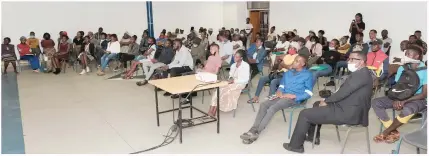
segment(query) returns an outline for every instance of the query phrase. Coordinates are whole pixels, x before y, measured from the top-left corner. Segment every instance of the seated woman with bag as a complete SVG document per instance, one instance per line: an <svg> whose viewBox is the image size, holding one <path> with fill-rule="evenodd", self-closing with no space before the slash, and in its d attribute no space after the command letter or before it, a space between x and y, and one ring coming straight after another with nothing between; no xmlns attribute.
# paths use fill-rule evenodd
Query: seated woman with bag
<svg viewBox="0 0 429 156"><path fill-rule="evenodd" d="M30 64L33 71L35 72L39 72L40 62L39 64L39 60L32 52L31 54L31 49L29 45L26 43L26 39L23 35L20 39L21 43L17 45L17 48L20 56L19 60L28 60L29 64Z"/></svg>

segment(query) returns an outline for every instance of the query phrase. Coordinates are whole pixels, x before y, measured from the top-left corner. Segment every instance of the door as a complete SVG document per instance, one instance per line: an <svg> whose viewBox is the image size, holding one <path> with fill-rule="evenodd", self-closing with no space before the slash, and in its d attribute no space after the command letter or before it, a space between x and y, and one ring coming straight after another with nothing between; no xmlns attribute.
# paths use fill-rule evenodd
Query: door
<svg viewBox="0 0 429 156"><path fill-rule="evenodd" d="M257 32L260 32L260 11L250 11L250 17L249 15L250 21L250 22L253 26L253 30L251 43L254 43L256 38L255 37Z"/></svg>

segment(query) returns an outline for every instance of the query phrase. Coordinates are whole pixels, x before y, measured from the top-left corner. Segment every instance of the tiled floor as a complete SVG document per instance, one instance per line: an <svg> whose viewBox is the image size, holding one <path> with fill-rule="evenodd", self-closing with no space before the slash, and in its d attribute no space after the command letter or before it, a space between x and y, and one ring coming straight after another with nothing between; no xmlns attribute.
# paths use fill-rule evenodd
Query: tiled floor
<svg viewBox="0 0 429 156"><path fill-rule="evenodd" d="M61 153L76 154L92 153L111 154L125 154L149 148L162 142L163 136L172 124L172 114L164 114L160 116L161 127L156 126L154 95L152 86L137 87L134 80L130 81L119 81L105 80L109 76L99 77L93 73L81 76L69 69L67 73L58 75L48 74L37 74L26 70L18 76L19 94L21 106L25 149L27 154L39 154L44 153L57 154ZM248 130L254 119L256 114L246 102L248 96L242 95L239 101L239 108L234 119L231 113L221 113L221 134L216 134L216 123L208 124L183 130L183 144L179 144L178 140L167 146L148 152L149 153L211 153L215 154L236 153L276 153L283 154L290 153L283 149L282 142L290 142L287 138L288 124L284 122L281 114L277 113L259 139L251 145L243 145L238 135ZM312 149L309 143L305 143L306 153L339 153L341 145L337 142L334 125L327 125L322 128L321 145ZM352 131L345 153L366 153L365 134L363 130ZM389 154L395 145L383 144L377 144L371 141L371 147L372 153ZM370 138L378 133L379 123L371 109L370 118ZM195 106L204 110L208 109L210 96L206 94L205 104L201 104L201 94L195 100ZM172 108L171 99L160 96L160 110ZM401 128L403 133L417 128L420 123L411 123ZM415 153L415 148L403 143L401 153ZM309 106L319 98L314 96L308 103ZM296 122L298 111L291 122ZM345 135L345 129L341 129L341 135ZM258 77L253 82L255 89ZM261 97L266 96L267 87ZM189 115L186 110L184 116Z"/></svg>

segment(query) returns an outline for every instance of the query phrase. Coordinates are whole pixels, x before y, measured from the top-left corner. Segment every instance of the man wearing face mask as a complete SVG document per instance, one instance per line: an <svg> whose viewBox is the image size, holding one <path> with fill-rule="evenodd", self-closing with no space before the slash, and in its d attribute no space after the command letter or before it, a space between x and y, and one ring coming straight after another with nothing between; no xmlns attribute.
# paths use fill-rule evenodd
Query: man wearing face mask
<svg viewBox="0 0 429 156"><path fill-rule="evenodd" d="M368 126L368 113L370 108L372 89L372 77L370 72L367 68L365 63L366 61L366 54L361 52L352 52L348 60L348 69L352 72L350 75L341 86L338 91L331 95L330 97L314 103L312 108L305 109L300 112L294 131L289 143L284 143L283 146L286 150L299 153L304 153L304 142L306 141L313 142L315 127L317 125L317 130L315 144L320 145L320 134L321 124L329 124L340 125L344 124Z"/></svg>
<svg viewBox="0 0 429 156"><path fill-rule="evenodd" d="M329 51L324 52L321 57L317 60L317 64L321 64L318 66L322 69L318 70L313 70L313 77L314 83L316 83L317 79L322 76L327 76L331 74L337 62L338 62L340 58L340 54L337 50L339 46L340 45L338 40L336 39L334 39L330 42L329 47ZM333 77L331 77L331 81L324 85L329 86L333 86L335 85Z"/></svg>
<svg viewBox="0 0 429 156"><path fill-rule="evenodd" d="M397 74L395 77L395 82L399 83L404 77L401 78L401 75L405 73L407 69L409 70L413 70L418 77L418 82L419 86L417 91L404 100L400 101L394 100L387 96L374 99L372 102L372 107L375 113L386 129L380 134L374 137L374 141L378 143L380 142L393 143L400 139L400 134L397 129L408 122L414 115L427 109L427 70L425 64L421 61L422 49L417 46L413 45L407 48L406 56L409 61L406 61L404 65L398 68ZM393 109L400 112L398 116L392 119L387 115L386 109ZM406 92L396 91L398 96L403 96L400 94L406 94ZM397 89L394 85L392 92ZM410 88L403 88L408 90Z"/></svg>

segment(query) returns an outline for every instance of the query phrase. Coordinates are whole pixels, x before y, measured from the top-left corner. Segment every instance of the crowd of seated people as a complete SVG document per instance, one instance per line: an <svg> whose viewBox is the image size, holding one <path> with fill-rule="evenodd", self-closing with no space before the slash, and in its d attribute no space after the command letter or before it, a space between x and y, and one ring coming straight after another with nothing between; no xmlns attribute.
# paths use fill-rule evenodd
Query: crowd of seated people
<svg viewBox="0 0 429 156"><path fill-rule="evenodd" d="M414 95L403 101L393 100L387 96L375 99L371 102L372 92L382 81L389 80L392 87L399 80L405 65L412 69L419 69L427 66L422 61L428 47L421 37L421 32L417 31L400 44L401 53L390 52L393 43L386 30L381 31L381 39L377 39L377 30L369 30L369 41L363 41L365 26L361 14L356 14L355 19L350 26L350 37L345 35L339 39L326 39L324 30L319 30L317 35L311 30L306 38L299 37L297 30L277 34L274 25L266 36L262 36L260 32L255 33L256 39L252 39L253 27L247 18L245 30L221 28L217 34L210 28L200 28L197 33L193 26L188 34L184 34L183 29L176 29L173 33L163 30L157 38L144 31L138 44L136 35L125 33L119 41L117 34L106 34L101 27L96 33L79 31L74 38L70 39L66 32L62 31L56 45L48 33L43 34L42 41L35 37L35 33L31 32L29 38L21 37L16 52L10 38L5 38L2 47L2 60L5 66L4 74L10 62L17 73L15 60L28 60L34 73L46 67L45 72L60 73L64 62L80 63L82 68L82 75L90 72L89 66L94 59L99 68L96 75L103 76L112 60L118 60L122 67L127 68L127 62L131 62L130 69L123 73L123 79L132 79L140 64L143 71L144 80L136 83L140 86L146 85L156 74L158 78L176 77L189 72L206 72L218 74L224 66L230 69L227 77L228 85L220 88L220 110L224 112L234 111L237 107L239 96L250 80L263 71L266 57L271 57L270 74L260 75L254 96L246 102L261 104L254 123L250 130L240 136L244 144L251 144L258 138L276 112L302 103L313 95L313 86L321 76L331 76L326 86L338 85L334 82L334 73L339 74L340 67L347 69L349 76L335 93L313 104L313 108L301 111L290 142L282 145L286 150L304 153L303 142L312 141L316 125L318 125L315 142L320 145L320 124L347 124L368 126L368 113L371 106L386 129L383 133L374 137L374 141L392 143L397 141L400 135L397 129L426 108L426 69L417 71L420 87ZM217 97L214 93L208 113L213 118L217 112ZM270 87L267 99L260 102L261 90L268 82ZM402 110L398 117L391 119L387 116L385 109ZM39 54L44 56L45 67L40 68ZM265 49L265 41L274 43L273 49ZM165 91L164 96L179 97Z"/></svg>

